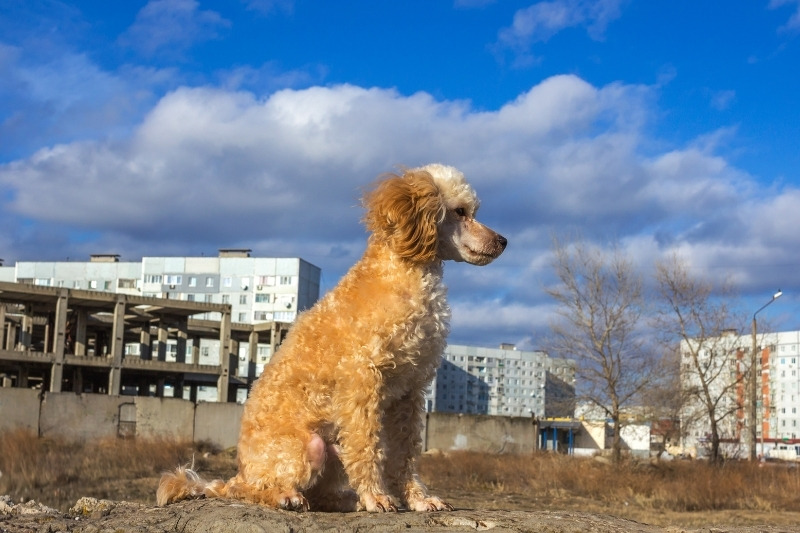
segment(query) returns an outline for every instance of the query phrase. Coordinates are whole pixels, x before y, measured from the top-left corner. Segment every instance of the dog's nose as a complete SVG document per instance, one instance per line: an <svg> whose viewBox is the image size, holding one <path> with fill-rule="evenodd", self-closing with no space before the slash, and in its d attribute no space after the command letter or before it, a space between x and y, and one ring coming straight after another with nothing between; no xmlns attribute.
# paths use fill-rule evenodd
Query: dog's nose
<svg viewBox="0 0 800 533"><path fill-rule="evenodd" d="M501 235L498 235L497 240L500 245L504 250L507 244L507 239Z"/></svg>

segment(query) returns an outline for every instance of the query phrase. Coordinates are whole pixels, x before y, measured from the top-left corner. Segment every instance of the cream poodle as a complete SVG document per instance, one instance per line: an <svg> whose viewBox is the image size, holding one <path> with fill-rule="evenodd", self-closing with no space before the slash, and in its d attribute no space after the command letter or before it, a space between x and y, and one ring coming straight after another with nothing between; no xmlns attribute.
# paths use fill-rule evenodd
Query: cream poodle
<svg viewBox="0 0 800 533"><path fill-rule="evenodd" d="M371 232L364 255L334 288L311 309L300 315L277 353L253 387L244 408L238 448L238 474L228 481L205 481L187 467L163 475L156 495L159 505L193 497L228 497L288 510L368 511L375 512L396 511L399 505L415 511L453 510L451 506L428 492L415 471L420 452L425 389L434 376L446 344L450 313L442 280L444 259L486 265L499 256L507 245L506 239L474 219L480 201L462 173L453 167L433 164L384 178L364 195L365 225Z"/></svg>

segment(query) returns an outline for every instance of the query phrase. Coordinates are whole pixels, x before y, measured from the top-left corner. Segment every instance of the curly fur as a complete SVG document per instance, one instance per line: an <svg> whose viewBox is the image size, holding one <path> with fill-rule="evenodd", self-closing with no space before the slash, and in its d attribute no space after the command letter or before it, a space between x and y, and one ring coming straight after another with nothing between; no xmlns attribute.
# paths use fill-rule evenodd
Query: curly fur
<svg viewBox="0 0 800 533"><path fill-rule="evenodd" d="M336 286L313 307L298 318L282 346L253 387L244 409L238 449L239 473L228 481L205 481L186 467L163 475L156 495L159 505L194 497L229 497L283 509L346 511L362 509L372 512L396 510L399 505L418 512L452 509L447 503L429 494L416 473L416 461L420 452L424 390L433 377L446 344L450 314L442 278L442 261L453 260L485 265L501 254L507 240L474 219L479 200L460 172L452 167L435 164L385 177L364 195L365 225L371 233L365 253Z"/></svg>

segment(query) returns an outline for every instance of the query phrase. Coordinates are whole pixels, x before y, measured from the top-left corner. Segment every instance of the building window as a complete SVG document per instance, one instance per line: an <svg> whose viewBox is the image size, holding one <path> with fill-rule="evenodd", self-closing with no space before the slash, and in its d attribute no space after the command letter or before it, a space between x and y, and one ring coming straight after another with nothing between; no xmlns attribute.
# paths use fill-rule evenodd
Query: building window
<svg viewBox="0 0 800 533"><path fill-rule="evenodd" d="M255 302L258 303L269 303L270 301L270 294L256 294L255 297Z"/></svg>
<svg viewBox="0 0 800 533"><path fill-rule="evenodd" d="M255 279L257 279L257 285L264 286L275 286L276 276L259 276Z"/></svg>
<svg viewBox="0 0 800 533"><path fill-rule="evenodd" d="M187 294L187 301L194 302L195 300L195 294Z"/></svg>
<svg viewBox="0 0 800 533"><path fill-rule="evenodd" d="M197 278L193 276L188 278L188 286L191 287L196 287L197 285Z"/></svg>
<svg viewBox="0 0 800 533"><path fill-rule="evenodd" d="M255 311L254 314L254 320L259 320L263 321L272 320L272 313L271 313L264 311Z"/></svg>
<svg viewBox="0 0 800 533"><path fill-rule="evenodd" d="M92 289L97 289L98 284L97 280L90 280L89 283L89 288Z"/></svg>
<svg viewBox="0 0 800 533"><path fill-rule="evenodd" d="M221 300L223 304L229 304L230 302L230 295L228 294L223 294Z"/></svg>
<svg viewBox="0 0 800 533"><path fill-rule="evenodd" d="M206 287L208 288L212 288L215 286L214 283L214 278L212 277L207 277L206 280Z"/></svg>
<svg viewBox="0 0 800 533"><path fill-rule="evenodd" d="M145 275L144 279L145 283L153 283L160 284L162 281L162 275L154 275L150 274L152 275Z"/></svg>
<svg viewBox="0 0 800 533"><path fill-rule="evenodd" d="M182 276L180 275L167 275L164 280L164 284L171 285L178 285L182 284Z"/></svg>
<svg viewBox="0 0 800 533"><path fill-rule="evenodd" d="M242 323L246 321L247 320L245 312L240 312L238 315L238 322Z"/></svg>
<svg viewBox="0 0 800 533"><path fill-rule="evenodd" d="M227 288L232 287L232 278L230 277L224 277L223 280L223 286Z"/></svg>
<svg viewBox="0 0 800 533"><path fill-rule="evenodd" d="M247 295L243 294L244 295L240 295L239 300L239 304L244 305L248 304L247 303Z"/></svg>

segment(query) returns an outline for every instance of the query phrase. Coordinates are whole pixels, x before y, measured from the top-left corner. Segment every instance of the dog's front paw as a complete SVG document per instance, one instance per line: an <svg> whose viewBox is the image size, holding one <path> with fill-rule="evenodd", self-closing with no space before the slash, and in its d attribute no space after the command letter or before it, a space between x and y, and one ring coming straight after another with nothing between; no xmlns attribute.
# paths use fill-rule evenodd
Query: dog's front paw
<svg viewBox="0 0 800 533"><path fill-rule="evenodd" d="M397 512L398 510L396 505L389 496L382 494L365 494L360 497L359 510L365 510L369 512Z"/></svg>
<svg viewBox="0 0 800 533"><path fill-rule="evenodd" d="M296 492L282 494L279 498L278 505L281 509L299 512L305 512L310 510L310 506L306 498L301 493Z"/></svg>
<svg viewBox="0 0 800 533"><path fill-rule="evenodd" d="M429 497L414 499L408 501L408 505L409 509L418 512L450 511L454 510L453 506L437 497L433 496L429 496Z"/></svg>

